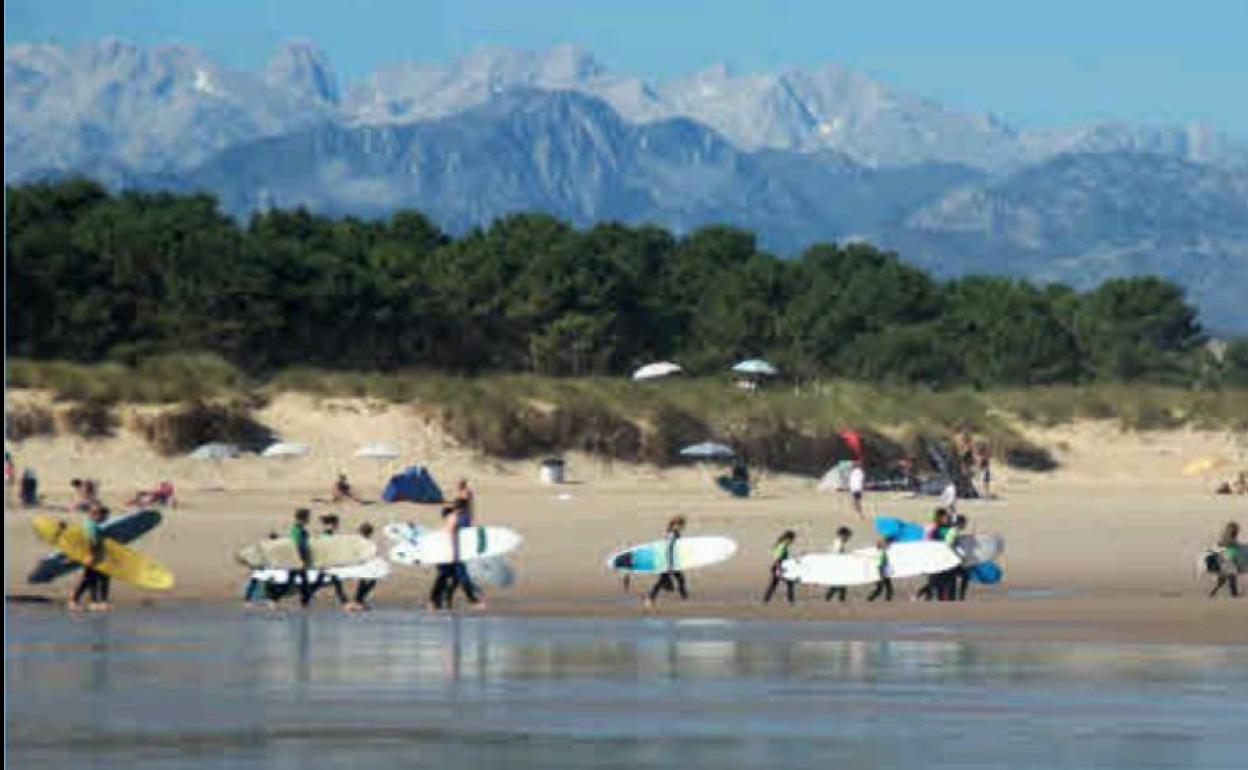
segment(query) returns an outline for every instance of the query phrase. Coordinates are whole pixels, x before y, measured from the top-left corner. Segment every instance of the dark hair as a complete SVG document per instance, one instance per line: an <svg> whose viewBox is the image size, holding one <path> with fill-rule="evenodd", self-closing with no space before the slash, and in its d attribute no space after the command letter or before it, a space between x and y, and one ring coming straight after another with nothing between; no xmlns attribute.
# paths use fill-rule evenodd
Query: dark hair
<svg viewBox="0 0 1248 770"><path fill-rule="evenodd" d="M778 544L787 540L791 541L796 539L796 535L795 530L787 529L782 532L776 542Z"/></svg>
<svg viewBox="0 0 1248 770"><path fill-rule="evenodd" d="M968 521L965 515L958 514L954 518L954 525L959 528L963 528L967 525Z"/></svg>
<svg viewBox="0 0 1248 770"><path fill-rule="evenodd" d="M82 487L83 483L82 479L78 478L73 478L70 483L72 488L76 489Z"/></svg>
<svg viewBox="0 0 1248 770"><path fill-rule="evenodd" d="M320 516L320 520L322 523L327 525L332 524L338 524L340 520L337 515L332 513Z"/></svg>
<svg viewBox="0 0 1248 770"><path fill-rule="evenodd" d="M364 522L359 526L358 531L360 535L366 538L371 537L374 531L374 528L372 524L368 522Z"/></svg>
<svg viewBox="0 0 1248 770"><path fill-rule="evenodd" d="M309 519L311 515L310 509L304 508L300 508L295 511L294 517L297 522L306 523Z"/></svg>
<svg viewBox="0 0 1248 770"><path fill-rule="evenodd" d="M845 526L842 526L837 529L836 534L838 537L842 537L847 538L852 537L853 532L850 528Z"/></svg>

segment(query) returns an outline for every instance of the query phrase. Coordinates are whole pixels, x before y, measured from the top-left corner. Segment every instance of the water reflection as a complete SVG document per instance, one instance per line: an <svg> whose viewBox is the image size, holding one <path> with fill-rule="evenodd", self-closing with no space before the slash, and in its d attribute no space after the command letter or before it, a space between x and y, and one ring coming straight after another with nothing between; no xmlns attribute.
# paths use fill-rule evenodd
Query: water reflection
<svg viewBox="0 0 1248 770"><path fill-rule="evenodd" d="M142 754L140 765L177 767L216 766L225 755L236 765L307 767L329 762L528 767L568 765L752 768L837 763L845 767L1007 764L1013 767L1096 766L1130 767L1236 765L1248 702L1248 651L1244 648L1031 644L942 639L931 641L889 639L889 626L524 619L383 612L352 618L325 613L131 612L76 622L38 610L22 611L5 644L11 754L26 766L66 766L89 756L94 767Z"/></svg>

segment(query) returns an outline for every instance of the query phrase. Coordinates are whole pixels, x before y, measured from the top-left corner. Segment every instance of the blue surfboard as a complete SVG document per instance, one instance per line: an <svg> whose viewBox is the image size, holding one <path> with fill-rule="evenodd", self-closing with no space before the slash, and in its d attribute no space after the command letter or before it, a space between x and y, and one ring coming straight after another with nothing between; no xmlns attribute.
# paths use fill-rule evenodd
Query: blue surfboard
<svg viewBox="0 0 1248 770"><path fill-rule="evenodd" d="M892 517L876 517L874 526L881 537L890 538L897 542L919 541L926 538L926 530L922 525Z"/></svg>
<svg viewBox="0 0 1248 770"><path fill-rule="evenodd" d="M155 510L137 510L109 520L100 527L105 536L122 544L130 543L158 525L161 520L161 513ZM57 551L41 559L28 577L28 582L32 584L48 583L57 578L78 570L81 565Z"/></svg>

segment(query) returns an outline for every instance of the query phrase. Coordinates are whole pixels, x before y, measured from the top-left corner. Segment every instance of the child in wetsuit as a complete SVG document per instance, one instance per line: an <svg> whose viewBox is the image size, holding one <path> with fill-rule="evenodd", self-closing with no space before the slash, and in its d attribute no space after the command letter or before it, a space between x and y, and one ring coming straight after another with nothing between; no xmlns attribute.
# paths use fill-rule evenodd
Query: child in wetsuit
<svg viewBox="0 0 1248 770"><path fill-rule="evenodd" d="M671 568L675 563L675 551L677 543L687 522L683 516L676 516L669 521L666 532L666 550L668 570L661 574L644 601L646 607L653 606L659 592L664 590L669 591L677 590L682 600L687 600L688 594L685 579L682 572Z"/></svg>
<svg viewBox="0 0 1248 770"><path fill-rule="evenodd" d="M327 583L333 586L334 591L340 605L345 606L350 604L341 579L335 575L327 574L323 569L318 575L317 581L312 588L312 594L316 593ZM328 514L321 517L323 527L322 536L328 537L336 534L339 524L339 517L335 514Z"/></svg>
<svg viewBox="0 0 1248 770"><path fill-rule="evenodd" d="M888 550L892 542L892 538L884 538L878 541L877 546L879 552L876 565L878 571L879 579L872 593L868 596L867 601L871 602L876 600L882 593L886 601L892 602L894 593L891 577L891 569L888 557Z"/></svg>
<svg viewBox="0 0 1248 770"><path fill-rule="evenodd" d="M786 530L779 537L771 550L773 561L771 567L771 580L763 598L763 603L766 604L770 602L779 583L783 581L786 585L786 594L789 604L795 604L795 589L796 581L783 579L781 570L783 562L790 558L790 549L796 537L794 530Z"/></svg>
<svg viewBox="0 0 1248 770"><path fill-rule="evenodd" d="M290 535L300 562L300 568L289 571L289 577L288 588L296 583L299 585L301 606L307 606L312 598L312 587L309 583L307 571L314 566L310 546L310 535L307 528L311 513L309 509L301 508L296 510L293 523L290 531Z"/></svg>
<svg viewBox="0 0 1248 770"><path fill-rule="evenodd" d="M836 538L833 543L832 552L836 554L844 554L848 552L848 545L853 533L850 528L843 526L836 531ZM844 586L832 586L827 591L825 597L825 601L831 601L834 596L838 596L840 602L845 602L847 598L847 588Z"/></svg>
<svg viewBox="0 0 1248 770"><path fill-rule="evenodd" d="M344 606L349 611L360 611L372 609L366 600L375 587L378 581L374 579L359 579L357 583L353 601ZM374 529L370 523L364 522L358 529L359 534L366 539L371 539Z"/></svg>
<svg viewBox="0 0 1248 770"><path fill-rule="evenodd" d="M1209 594L1210 598L1216 596L1223 586L1227 586L1232 597L1238 597L1238 575L1242 546L1238 540L1239 526L1236 522L1228 522L1224 528L1222 534L1217 543L1217 550L1219 565L1216 584Z"/></svg>
<svg viewBox="0 0 1248 770"><path fill-rule="evenodd" d="M925 540L943 541L950 522L950 514L948 510L942 507L935 509L932 515L932 521L926 529ZM926 582L916 593L914 598L929 601L940 596L941 584L941 574L928 575Z"/></svg>

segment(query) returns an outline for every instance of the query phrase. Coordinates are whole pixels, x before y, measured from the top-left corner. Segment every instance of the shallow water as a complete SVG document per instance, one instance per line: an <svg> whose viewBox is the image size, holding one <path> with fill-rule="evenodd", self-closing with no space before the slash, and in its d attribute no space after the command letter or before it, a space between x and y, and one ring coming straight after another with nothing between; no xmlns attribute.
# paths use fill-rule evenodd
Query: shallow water
<svg viewBox="0 0 1248 770"><path fill-rule="evenodd" d="M274 767L278 768L415 766L476 768L625 767L751 768L806 767L1216 768L1243 768L1248 720L1248 647L1026 643L958 638L955 629L907 624L804 623L460 617L430 617L393 610L352 618L331 613L268 615L221 609L124 609L108 617L69 618L52 608L7 607L6 653L8 760L16 767ZM888 636L929 636L927 641L889 641Z"/></svg>

